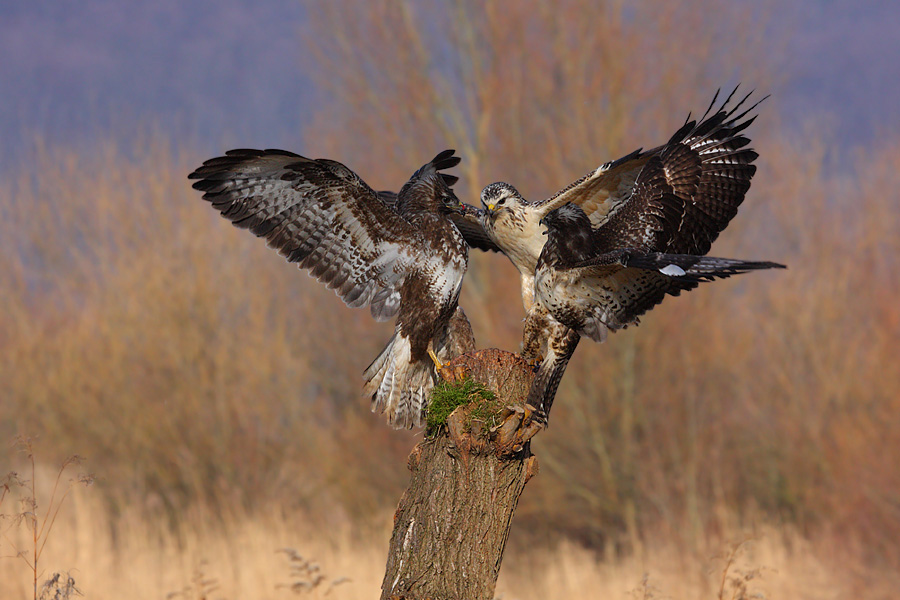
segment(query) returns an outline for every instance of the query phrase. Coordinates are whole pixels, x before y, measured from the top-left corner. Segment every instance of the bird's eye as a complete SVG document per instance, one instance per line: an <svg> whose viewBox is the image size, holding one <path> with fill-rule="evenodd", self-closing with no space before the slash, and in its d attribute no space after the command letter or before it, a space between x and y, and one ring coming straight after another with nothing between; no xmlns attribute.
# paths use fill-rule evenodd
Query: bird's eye
<svg viewBox="0 0 900 600"><path fill-rule="evenodd" d="M499 199L497 203L498 206L501 206L505 204L506 199L505 197L500 199Z"/></svg>

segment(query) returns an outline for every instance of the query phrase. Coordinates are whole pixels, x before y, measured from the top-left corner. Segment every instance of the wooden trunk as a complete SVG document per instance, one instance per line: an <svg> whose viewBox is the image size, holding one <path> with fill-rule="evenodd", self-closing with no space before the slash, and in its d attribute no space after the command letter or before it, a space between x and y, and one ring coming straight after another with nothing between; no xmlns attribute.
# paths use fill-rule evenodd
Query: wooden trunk
<svg viewBox="0 0 900 600"><path fill-rule="evenodd" d="M501 406L506 406L495 425L472 418L473 405L453 411L442 431L417 445L409 457L411 481L396 511L381 599L386 600L492 600L512 517L525 484L536 471L536 460L531 454L529 440L541 427L523 406L533 375L532 368L516 355L493 348L461 356L446 366L441 375L449 381L459 381L467 377L483 384L496 394Z"/></svg>

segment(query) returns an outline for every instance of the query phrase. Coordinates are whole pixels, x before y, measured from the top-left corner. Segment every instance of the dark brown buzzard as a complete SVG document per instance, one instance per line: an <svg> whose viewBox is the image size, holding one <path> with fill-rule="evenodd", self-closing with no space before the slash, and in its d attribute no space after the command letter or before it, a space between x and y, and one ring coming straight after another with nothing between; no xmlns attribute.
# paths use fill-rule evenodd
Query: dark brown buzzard
<svg viewBox="0 0 900 600"><path fill-rule="evenodd" d="M264 239L290 262L295 262L332 290L350 307L369 306L374 319L385 320L397 315L394 334L386 347L365 371L365 393L371 397L373 410L385 412L390 425L399 428L421 426L436 375L432 359L450 360L451 348L460 342L453 339L451 320L465 319L457 305L462 279L467 267L467 245L447 216L464 210L450 187L457 178L439 172L460 163L453 150L443 151L416 172L397 194L375 191L342 163L325 159L310 159L287 151L239 149L209 160L189 175L193 185L226 219Z"/></svg>

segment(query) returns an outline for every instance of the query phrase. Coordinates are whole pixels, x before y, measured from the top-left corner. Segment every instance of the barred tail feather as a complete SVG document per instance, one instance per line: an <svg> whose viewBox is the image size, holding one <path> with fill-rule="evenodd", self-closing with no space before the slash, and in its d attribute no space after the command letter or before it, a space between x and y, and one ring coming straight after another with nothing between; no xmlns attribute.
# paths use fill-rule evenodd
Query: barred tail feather
<svg viewBox="0 0 900 600"><path fill-rule="evenodd" d="M781 264L763 261L749 261L703 256L660 253L633 254L628 253L624 258L623 262L626 266L649 270L656 270L665 275L685 281L694 282L710 281L717 278L725 278L754 270L773 269L782 269L787 267Z"/></svg>
<svg viewBox="0 0 900 600"><path fill-rule="evenodd" d="M388 418L389 424L396 428L409 428L423 426L425 422L427 403L431 395L435 380L433 372L433 366L429 358L409 365L406 381L401 390L400 402L393 414L389 413Z"/></svg>
<svg viewBox="0 0 900 600"><path fill-rule="evenodd" d="M365 383L364 394L372 399L372 411L386 413L389 425L396 428L410 428L423 425L427 401L434 384L433 366L429 360L410 363L410 344L407 338L395 333L382 352L364 372Z"/></svg>
<svg viewBox="0 0 900 600"><path fill-rule="evenodd" d="M386 375L391 363L390 359L393 346L397 337L396 333L389 341L386 346L382 351L365 370L363 376L365 381L363 395L374 399Z"/></svg>

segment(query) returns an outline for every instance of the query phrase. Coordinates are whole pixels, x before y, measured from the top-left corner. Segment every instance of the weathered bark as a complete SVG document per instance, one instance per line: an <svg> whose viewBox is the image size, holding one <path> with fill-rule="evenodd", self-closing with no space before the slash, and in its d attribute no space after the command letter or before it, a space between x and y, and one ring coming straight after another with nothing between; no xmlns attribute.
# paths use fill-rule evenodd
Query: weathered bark
<svg viewBox="0 0 900 600"><path fill-rule="evenodd" d="M534 372L524 360L508 352L490 349L458 357L443 370L442 377L452 381L468 377L483 384L495 393L502 407L508 406L495 426L472 417L473 406L461 407L451 414L446 427L437 435L418 444L409 457L411 482L397 508L382 590L382 600L492 600L495 586L514 511L525 484L536 471L536 459L531 455L529 439L542 427L523 406Z"/></svg>

